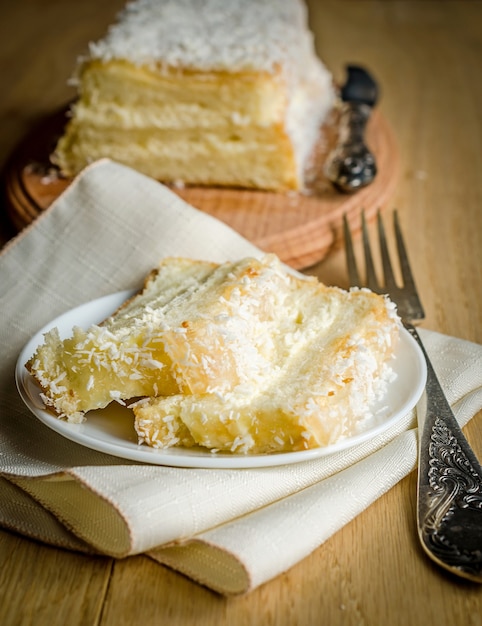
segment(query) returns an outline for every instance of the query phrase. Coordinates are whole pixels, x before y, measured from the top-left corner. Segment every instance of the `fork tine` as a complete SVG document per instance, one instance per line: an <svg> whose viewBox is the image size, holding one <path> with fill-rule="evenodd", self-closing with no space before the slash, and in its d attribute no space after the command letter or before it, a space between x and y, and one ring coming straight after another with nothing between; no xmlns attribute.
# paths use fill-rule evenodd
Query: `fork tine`
<svg viewBox="0 0 482 626"><path fill-rule="evenodd" d="M351 234L346 214L343 214L343 223L345 246L345 251L348 274L349 276L350 286L360 286L361 284L355 256Z"/></svg>
<svg viewBox="0 0 482 626"><path fill-rule="evenodd" d="M377 278L371 252L369 237L364 211L362 211L362 234L364 254L365 258L366 280L367 287L373 291L378 292L380 289Z"/></svg>
<svg viewBox="0 0 482 626"><path fill-rule="evenodd" d="M382 264L384 282L384 286L387 291L393 290L397 288L387 243L383 221L379 210L377 213L377 221L379 242Z"/></svg>
<svg viewBox="0 0 482 626"><path fill-rule="evenodd" d="M409 287L415 291L415 284L409 263L408 257L402 234L396 209L393 214L394 226L395 233L400 265L404 286Z"/></svg>
<svg viewBox="0 0 482 626"><path fill-rule="evenodd" d="M425 315L422 303L419 297L415 282L412 274L404 241L402 234L397 211L395 210L393 215L394 223L394 227L397 246L399 259L399 263L403 280L403 286L404 290L411 292L410 314L411 320L419 319L423 319Z"/></svg>

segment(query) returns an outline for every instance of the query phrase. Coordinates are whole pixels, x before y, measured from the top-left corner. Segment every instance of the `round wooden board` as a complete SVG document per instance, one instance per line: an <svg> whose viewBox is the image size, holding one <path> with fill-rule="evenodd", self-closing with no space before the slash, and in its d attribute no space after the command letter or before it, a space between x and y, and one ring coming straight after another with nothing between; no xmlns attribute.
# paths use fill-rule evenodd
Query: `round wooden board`
<svg viewBox="0 0 482 626"><path fill-rule="evenodd" d="M378 173L374 183L352 194L344 194L337 191L323 175L323 161L336 140L336 124L332 122L325 130L324 146L319 148L312 171L316 173L306 194L293 192L279 193L234 189L190 187L179 189L172 187L173 191L195 207L223 221L263 250L276 253L284 262L298 269L306 268L320 261L341 240L342 215L346 214L354 233L360 229L359 213L362 208L370 221L393 193L398 172L398 157L394 138L388 124L379 111L375 111L367 127L367 142L377 158ZM56 199L70 184L71 180L60 177L57 170L50 164L49 157L65 125L66 108L43 120L29 133L13 153L4 170L4 188L9 215L15 227L20 230L30 223Z"/></svg>

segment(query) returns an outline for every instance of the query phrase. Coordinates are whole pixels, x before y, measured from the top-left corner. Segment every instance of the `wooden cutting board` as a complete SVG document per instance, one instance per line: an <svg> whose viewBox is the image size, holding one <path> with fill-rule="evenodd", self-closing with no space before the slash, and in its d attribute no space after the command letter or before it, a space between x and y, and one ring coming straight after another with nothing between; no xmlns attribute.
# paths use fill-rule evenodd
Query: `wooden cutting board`
<svg viewBox="0 0 482 626"><path fill-rule="evenodd" d="M371 185L352 194L343 194L334 189L324 176L322 165L327 153L336 142L336 123L330 123L325 130L324 146L319 146L313 171L316 172L307 194L294 193L277 193L232 189L189 187L172 190L195 207L223 221L263 250L276 253L282 260L297 269L306 268L320 261L341 241L342 214L346 214L355 232L360 228L359 211L364 209L367 220L371 220L394 192L398 169L398 158L395 141L390 127L380 112L375 110L367 129L367 143L376 155L378 170L377 177ZM17 230L21 230L43 212L70 184L71 180L60 177L57 170L49 163L49 157L65 125L66 108L40 121L21 142L10 158L4 171L3 181L8 213Z"/></svg>

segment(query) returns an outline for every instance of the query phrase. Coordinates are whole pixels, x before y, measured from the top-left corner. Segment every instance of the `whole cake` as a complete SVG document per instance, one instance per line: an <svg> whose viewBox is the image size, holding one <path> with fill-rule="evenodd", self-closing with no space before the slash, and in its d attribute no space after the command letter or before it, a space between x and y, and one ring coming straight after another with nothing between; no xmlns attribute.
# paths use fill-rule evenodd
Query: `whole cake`
<svg viewBox="0 0 482 626"><path fill-rule="evenodd" d="M300 450L328 445L352 434L371 413L371 405L384 394L393 373L389 363L394 354L399 334L399 321L392 302L365 289L347 291L290 273L273 254L260 259L248 258L219 265L185 259L165 259L148 278L143 289L103 323L85 329L75 328L71 337L61 339L56 329L51 329L26 366L40 384L45 405L62 418L76 423L88 418L88 410L103 408L113 401L130 405L140 442L154 447L195 446L238 453L263 453Z"/></svg>
<svg viewBox="0 0 482 626"><path fill-rule="evenodd" d="M89 45L88 54L79 60L74 79L78 87L78 97L71 109L69 122L51 158L65 176L75 175L89 163L103 157L111 158L164 182L280 190L303 189L309 159L320 137L321 127L334 102L334 91L330 74L315 54L312 34L308 28L306 7L301 0L138 0L128 4L103 39Z"/></svg>

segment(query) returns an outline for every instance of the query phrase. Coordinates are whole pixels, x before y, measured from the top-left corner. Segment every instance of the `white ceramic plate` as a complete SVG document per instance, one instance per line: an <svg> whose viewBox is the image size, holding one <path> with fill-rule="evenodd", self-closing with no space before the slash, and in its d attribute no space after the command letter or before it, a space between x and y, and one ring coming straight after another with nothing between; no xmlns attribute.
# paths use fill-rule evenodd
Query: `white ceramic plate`
<svg viewBox="0 0 482 626"><path fill-rule="evenodd" d="M89 412L83 424L71 424L57 418L45 410L38 385L23 366L43 341L43 334L56 325L62 338L69 337L74 325L86 328L93 323L98 323L110 315L133 292L121 292L92 301L73 309L54 320L33 336L20 355L16 369L16 381L19 392L26 405L41 422L64 437L89 448L123 458L153 464L183 467L220 468L251 468L295 463L331 454L351 447L378 435L392 426L412 409L419 399L425 386L426 374L425 360L417 344L407 331L403 330L400 343L392 365L397 375L383 400L373 407L373 417L363 423L363 430L353 436L326 447L297 452L257 455L222 454L203 449L175 448L160 450L138 444L132 411L114 402L106 409Z"/></svg>

